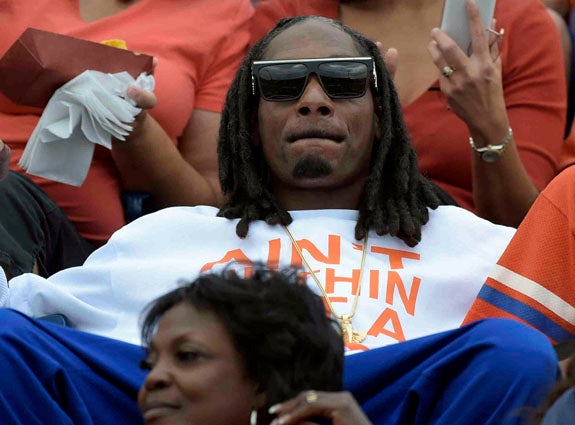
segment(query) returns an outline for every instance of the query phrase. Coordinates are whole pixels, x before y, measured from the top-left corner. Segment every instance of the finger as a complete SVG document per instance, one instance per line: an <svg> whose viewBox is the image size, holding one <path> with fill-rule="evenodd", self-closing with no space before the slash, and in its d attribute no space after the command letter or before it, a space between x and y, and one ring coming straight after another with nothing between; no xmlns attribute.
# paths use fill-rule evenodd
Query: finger
<svg viewBox="0 0 575 425"><path fill-rule="evenodd" d="M291 409L278 412L278 416L272 423L272 425L286 425L299 424L314 417L318 418L333 419L337 418L339 424L368 425L371 423L351 394L347 392L325 392L307 391L299 394L295 399L289 401L298 401L295 403L291 403Z"/></svg>
<svg viewBox="0 0 575 425"><path fill-rule="evenodd" d="M487 30L488 36L488 44L491 57L495 62L500 56L501 51L500 51L503 40L504 34L504 28L496 29L497 20L493 18L492 25L488 31Z"/></svg>
<svg viewBox="0 0 575 425"><path fill-rule="evenodd" d="M158 58L154 56L153 58L152 69L150 73L150 74L154 74L155 71L158 64Z"/></svg>
<svg viewBox="0 0 575 425"><path fill-rule="evenodd" d="M468 60L467 56L455 42L452 38L448 36L445 32L438 28L434 28L431 32L431 41L428 47L435 64L441 69L446 65L452 66L454 68L459 69L463 69Z"/></svg>
<svg viewBox="0 0 575 425"><path fill-rule="evenodd" d="M136 86L132 86L127 89L127 95L136 102L136 106L137 106L143 109L150 109L154 107L157 102L157 98L153 92L146 91Z"/></svg>
<svg viewBox="0 0 575 425"><path fill-rule="evenodd" d="M439 49L436 43L432 40L428 46L428 50L431 56L433 62L439 70L439 76L440 80L444 80L448 78L443 70L447 67L455 71L459 66L453 65L447 62L444 57L442 53Z"/></svg>
<svg viewBox="0 0 575 425"><path fill-rule="evenodd" d="M272 414L278 415L270 425L282 425L299 424L304 419L316 416L316 417L331 418L331 412L327 405L335 404L329 402L330 396L328 393L324 393L313 391L304 391L297 396L283 403L274 406L268 411ZM309 397L313 394L313 398Z"/></svg>
<svg viewBox="0 0 575 425"><path fill-rule="evenodd" d="M8 175L11 152L10 148L0 140L0 181Z"/></svg>
<svg viewBox="0 0 575 425"><path fill-rule="evenodd" d="M384 61L389 74L392 80L394 80L397 69L398 63L398 53L397 49L393 48L388 48L383 54Z"/></svg>
<svg viewBox="0 0 575 425"><path fill-rule="evenodd" d="M466 7L468 19L471 38L472 54L481 57L486 57L490 55L488 38L483 23L476 0L466 0Z"/></svg>
<svg viewBox="0 0 575 425"><path fill-rule="evenodd" d="M444 66L446 65L445 60L444 60L440 50L439 49L435 40L431 40L428 44L428 51L434 64L440 69Z"/></svg>
<svg viewBox="0 0 575 425"><path fill-rule="evenodd" d="M270 414L279 415L285 412L288 412L296 408L302 401L302 397L305 397L306 392L302 392L296 396L281 403L276 404L270 407L268 411Z"/></svg>

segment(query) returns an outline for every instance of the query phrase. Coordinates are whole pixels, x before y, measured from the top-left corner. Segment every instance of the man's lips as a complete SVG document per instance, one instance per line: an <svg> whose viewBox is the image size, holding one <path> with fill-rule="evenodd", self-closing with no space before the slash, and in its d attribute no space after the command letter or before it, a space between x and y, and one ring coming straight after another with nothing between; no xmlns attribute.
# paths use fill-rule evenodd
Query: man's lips
<svg viewBox="0 0 575 425"><path fill-rule="evenodd" d="M309 139L318 140L330 140L338 143L342 142L345 138L345 136L336 132L324 131L312 129L310 130L300 131L289 135L287 138L287 143L293 143L302 140L311 140Z"/></svg>

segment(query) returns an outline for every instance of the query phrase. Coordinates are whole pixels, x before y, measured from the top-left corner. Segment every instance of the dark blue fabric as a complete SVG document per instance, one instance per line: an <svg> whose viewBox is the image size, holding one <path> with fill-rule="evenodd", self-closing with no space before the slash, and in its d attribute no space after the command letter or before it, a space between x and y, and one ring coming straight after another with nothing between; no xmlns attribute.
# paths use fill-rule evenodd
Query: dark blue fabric
<svg viewBox="0 0 575 425"><path fill-rule="evenodd" d="M505 319L488 319L451 331L416 339L351 356L346 359L345 380L344 388L352 392L372 421L377 424L488 425L512 425L529 423L533 409L542 403L559 375L557 358L545 335L517 322Z"/></svg>
<svg viewBox="0 0 575 425"><path fill-rule="evenodd" d="M33 319L11 310L0 309L0 363L3 367L0 373L0 423L30 425L41 424L52 425L141 424L142 420L135 402L138 389L146 374L138 368L138 362L144 353L140 347L114 340L85 333L69 328Z"/></svg>
<svg viewBox="0 0 575 425"><path fill-rule="evenodd" d="M575 423L575 388L571 388L562 394L549 409L542 420L541 425L563 425Z"/></svg>
<svg viewBox="0 0 575 425"><path fill-rule="evenodd" d="M489 319L463 328L346 357L345 388L352 392L375 424L447 424L451 425L480 424L509 425L522 423L525 416L519 412L525 406L537 406L546 396L558 373L555 353L543 335L519 323L501 319ZM29 425L40 424L60 425L117 424L133 425L142 423L135 400L138 389L144 378L144 373L137 368L143 355L142 348L133 345L77 331L73 329L31 319L12 310L0 309L0 362L3 366L0 376L0 423Z"/></svg>

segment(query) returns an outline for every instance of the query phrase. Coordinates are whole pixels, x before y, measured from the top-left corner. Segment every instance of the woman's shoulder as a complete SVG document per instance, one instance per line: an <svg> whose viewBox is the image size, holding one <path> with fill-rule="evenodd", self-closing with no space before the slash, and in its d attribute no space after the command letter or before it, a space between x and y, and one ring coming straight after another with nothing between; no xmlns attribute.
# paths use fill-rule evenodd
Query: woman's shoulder
<svg viewBox="0 0 575 425"><path fill-rule="evenodd" d="M258 11L267 10L274 10L280 13L289 13L293 16L298 15L316 14L325 16L327 13L335 10L336 16L339 5L339 0L260 0L256 6L256 15Z"/></svg>
<svg viewBox="0 0 575 425"><path fill-rule="evenodd" d="M271 30L281 18L290 17L301 15L320 15L335 19L338 17L339 4L339 0L260 0L257 4L252 22L251 33L251 43L253 44Z"/></svg>
<svg viewBox="0 0 575 425"><path fill-rule="evenodd" d="M567 198L568 194L572 193L575 194L575 164L566 168L555 177L542 192L547 198Z"/></svg>
<svg viewBox="0 0 575 425"><path fill-rule="evenodd" d="M543 14L547 14L545 6L541 0L497 0L495 8L494 17L496 19L498 27L503 27L511 22L521 22L521 16L525 14L532 15Z"/></svg>

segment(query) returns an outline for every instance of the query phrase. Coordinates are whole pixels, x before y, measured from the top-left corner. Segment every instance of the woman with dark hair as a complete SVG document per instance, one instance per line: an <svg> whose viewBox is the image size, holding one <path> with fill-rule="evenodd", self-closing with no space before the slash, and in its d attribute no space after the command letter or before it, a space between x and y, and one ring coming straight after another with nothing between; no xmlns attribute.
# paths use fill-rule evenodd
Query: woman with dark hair
<svg viewBox="0 0 575 425"><path fill-rule="evenodd" d="M343 341L338 323L327 316L323 302L305 284L304 278L298 278L297 271L275 272L259 268L248 278L241 278L233 272L202 275L194 281L159 298L149 307L143 322L142 339L147 349L147 357L141 364L149 373L139 393L139 404L147 424L243 424L270 423L276 413L282 424L299 423L312 415L332 419L337 424L370 424L351 395L347 393L325 393L341 390L344 352Z"/></svg>

